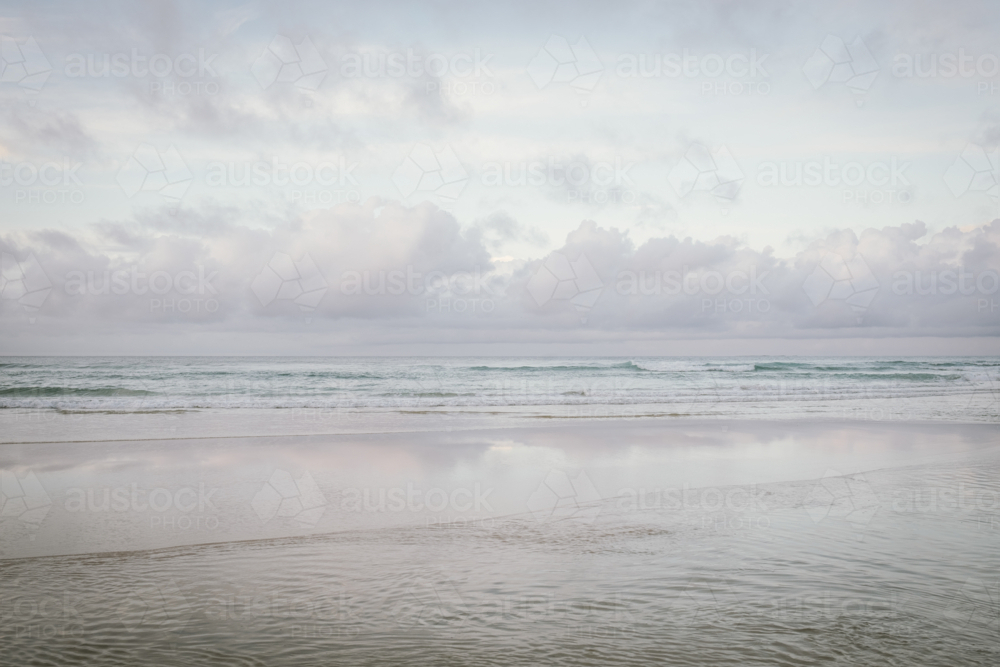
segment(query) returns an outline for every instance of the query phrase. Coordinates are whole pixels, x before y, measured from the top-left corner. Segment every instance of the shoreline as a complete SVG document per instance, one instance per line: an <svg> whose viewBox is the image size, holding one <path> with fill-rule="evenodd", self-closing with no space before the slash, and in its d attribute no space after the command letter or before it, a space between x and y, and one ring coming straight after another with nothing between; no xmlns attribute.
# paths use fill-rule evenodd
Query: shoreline
<svg viewBox="0 0 1000 667"><path fill-rule="evenodd" d="M701 494L764 487L786 490L829 477L849 479L856 475L895 474L908 469L1000 458L994 424L789 420L635 419L582 422L560 421L494 428L361 433L234 436L205 439L179 437L95 442L83 447L73 442L10 443L0 448L0 467L24 486L43 489L33 503L46 511L36 524L10 520L0 526L0 560L37 556L156 550L164 548L297 537L385 528L409 528L431 525L475 525L531 515L540 488L561 484L574 513L617 502L624 494L683 489Z"/></svg>
<svg viewBox="0 0 1000 667"><path fill-rule="evenodd" d="M912 398L734 402L723 402L679 411L675 404L613 404L498 406L448 406L421 408L270 408L199 409L128 412L8 408L0 410L0 445L52 442L100 442L144 440L150 431L176 439L310 435L328 435L394 433L530 427L544 421L571 422L658 419L666 422L704 420L725 422L742 421L821 421L825 423L945 423L1000 424L1000 406L992 396L974 394Z"/></svg>

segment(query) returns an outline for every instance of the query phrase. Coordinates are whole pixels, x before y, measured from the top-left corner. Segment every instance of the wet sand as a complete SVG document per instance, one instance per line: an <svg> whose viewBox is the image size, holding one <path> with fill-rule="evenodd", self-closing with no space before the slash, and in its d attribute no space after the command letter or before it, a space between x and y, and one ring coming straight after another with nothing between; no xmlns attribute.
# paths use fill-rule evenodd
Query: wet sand
<svg viewBox="0 0 1000 667"><path fill-rule="evenodd" d="M630 419L626 420L554 420L528 427L397 433L8 444L0 446L4 502L0 562L5 664L609 664L757 664L903 660L909 664L995 664L1000 648L997 574L1000 570L1000 441L995 424Z"/></svg>

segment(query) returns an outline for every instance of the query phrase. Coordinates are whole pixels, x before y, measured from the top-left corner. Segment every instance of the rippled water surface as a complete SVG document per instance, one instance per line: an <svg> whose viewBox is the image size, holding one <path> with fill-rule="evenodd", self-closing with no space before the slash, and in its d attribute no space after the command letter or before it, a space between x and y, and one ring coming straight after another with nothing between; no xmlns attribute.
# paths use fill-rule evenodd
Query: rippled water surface
<svg viewBox="0 0 1000 667"><path fill-rule="evenodd" d="M1000 659L1000 452L995 425L828 425L693 422L669 427L655 420L623 427L615 424L435 434L202 443L157 443L5 446L2 462L22 482L29 462L52 503L47 517L32 530L0 522L8 557L0 562L1 664L218 665L437 664L475 665L786 664L996 665ZM205 484L215 528L201 532L190 523L201 511L183 504L156 517L148 509L100 510L101 488L131 489L130 478L153 500L157 489L194 489ZM378 502L379 490L390 489L452 492L478 484L488 491L483 507L471 508L471 492L439 511L408 501L398 511ZM266 486L283 487L274 469L289 471L296 508L268 513ZM316 521L301 513L310 493L301 475L308 471L324 511ZM92 491L97 509L72 505L77 488ZM155 463L156 478L142 471Z"/></svg>

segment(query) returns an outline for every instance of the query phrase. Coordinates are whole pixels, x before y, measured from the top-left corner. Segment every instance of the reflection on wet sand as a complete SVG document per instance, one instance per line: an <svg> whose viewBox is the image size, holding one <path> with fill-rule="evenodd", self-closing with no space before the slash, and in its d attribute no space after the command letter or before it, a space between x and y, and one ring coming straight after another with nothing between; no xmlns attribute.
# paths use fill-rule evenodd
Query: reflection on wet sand
<svg viewBox="0 0 1000 667"><path fill-rule="evenodd" d="M684 422L639 421L455 432L117 443L8 445L0 448L4 480L3 557L0 567L4 641L8 664L246 664L387 663L700 664L819 661L837 656L864 663L899 655L915 664L995 664L1000 636L996 621L1000 488L996 428L988 425L918 425Z"/></svg>

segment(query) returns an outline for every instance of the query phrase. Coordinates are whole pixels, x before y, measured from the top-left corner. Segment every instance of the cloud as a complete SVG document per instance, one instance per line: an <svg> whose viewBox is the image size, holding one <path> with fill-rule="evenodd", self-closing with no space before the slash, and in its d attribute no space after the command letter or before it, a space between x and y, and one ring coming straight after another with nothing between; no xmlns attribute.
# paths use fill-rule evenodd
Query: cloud
<svg viewBox="0 0 1000 667"><path fill-rule="evenodd" d="M23 46L32 39L51 67L43 87L31 92L13 80L0 83L0 155L8 175L19 165L30 184L0 182L0 229L5 251L21 263L34 256L54 287L30 323L14 299L0 302L4 340L51 340L47 349L58 353L75 341L112 336L257 337L263 350L271 337L399 343L476 340L486 344L615 340L996 335L998 322L990 275L996 261L996 204L982 160L960 158L968 145L994 153L1000 133L994 112L967 113L969 98L987 104L1000 79L989 72L998 18L972 0L913 9L901 0L879 0L852 14L832 2L799 7L780 0L676 6L514 2L514 8L449 2L421 8L339 4L274 6L242 1L225 7L171 1L86 9L58 1L45 14L16 6L0 20L1 31ZM151 181L131 197L115 180L142 144L164 153L172 144L191 175L172 182L187 188L171 208ZM402 205L393 175L418 144L453 152L459 162L447 202L436 187L417 188ZM308 324L294 298L259 299L250 286L278 253L319 272L327 290L310 289ZM337 165L334 185L210 182L209 174L275 162L291 165ZM786 169L827 161L865 168L861 185L761 184L757 176L765 161ZM891 65L898 54L940 65L961 50L975 59L976 75L896 76ZM279 37L314 47L265 71L254 65ZM442 76L397 71L388 61L411 54L426 64L432 56ZM913 163L899 185L879 186L877 164ZM121 55L139 68L108 76L85 69ZM528 287L544 267L557 280L550 296L537 300ZM160 67L195 62L194 75L139 73L155 57ZM51 185L31 175L53 165L82 178ZM864 114L841 84L864 76ZM545 178L518 181L532 162L544 163ZM313 283L316 276L306 268L281 284ZM635 77L618 71L622 56L636 59ZM346 61L369 56L368 67L347 73ZM590 175L573 183L553 163ZM141 287L155 272L161 282L161 295ZM73 295L65 289L71 272L84 278ZM745 61L763 63L761 71L733 72ZM672 57L692 66L671 74ZM409 206L424 198L449 207ZM129 287L112 290L125 271ZM295 347L275 340L276 353Z"/></svg>
<svg viewBox="0 0 1000 667"><path fill-rule="evenodd" d="M1000 321L997 275L1000 270L1000 220L965 232L953 227L932 235L922 222L879 229L837 231L793 256L777 257L771 248L753 249L732 236L705 241L661 235L636 245L627 232L584 220L558 249L535 260L494 264L490 246L532 233L508 216L499 215L464 228L453 215L427 203L414 207L374 201L310 213L296 223L253 228L234 223L226 211L211 211L201 220L189 212L180 212L172 224L156 218L128 224L104 223L79 234L49 231L4 236L0 247L19 262L33 255L54 287L32 324L11 304L0 305L3 326L59 338L149 332L167 325L191 332L292 334L308 325L314 331L354 328L382 340L416 344L459 331L485 343L549 340L555 334L567 342L605 336L681 338L805 338L821 336L996 336ZM252 286L277 258L290 265L315 267L309 276L284 278L316 282L307 323L292 298L261 299ZM858 279L858 275L837 276L838 267L868 266L864 282L838 297L839 286L817 296L809 278L820 268L832 281ZM556 275L572 293L538 299L539 276L562 265L586 269L585 275ZM859 311L851 290L874 292Z"/></svg>
<svg viewBox="0 0 1000 667"><path fill-rule="evenodd" d="M221 37L227 37L239 30L242 25L248 21L258 18L260 14L260 10L255 7L253 3L248 4L223 10L219 10L215 12L215 16L218 22L218 32Z"/></svg>
<svg viewBox="0 0 1000 667"><path fill-rule="evenodd" d="M42 109L21 104L12 103L3 105L3 110L0 114L0 145L5 146L16 155L25 156L36 156L42 154L68 156L85 156L96 150L97 143L74 112Z"/></svg>
<svg viewBox="0 0 1000 667"><path fill-rule="evenodd" d="M505 211L500 210L474 223L474 228L482 234L482 241L487 249L494 253L498 253L506 246L512 243L524 243L537 246L546 246L549 242L549 237L544 231L537 227L531 227L517 220Z"/></svg>

